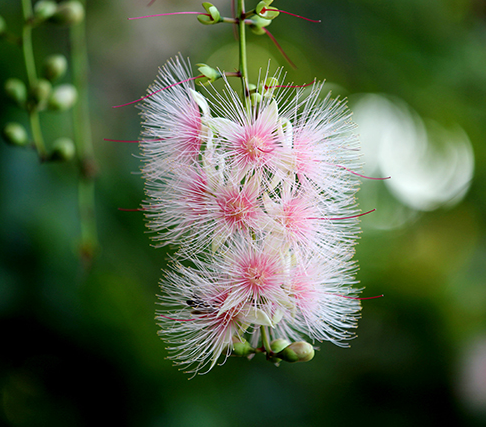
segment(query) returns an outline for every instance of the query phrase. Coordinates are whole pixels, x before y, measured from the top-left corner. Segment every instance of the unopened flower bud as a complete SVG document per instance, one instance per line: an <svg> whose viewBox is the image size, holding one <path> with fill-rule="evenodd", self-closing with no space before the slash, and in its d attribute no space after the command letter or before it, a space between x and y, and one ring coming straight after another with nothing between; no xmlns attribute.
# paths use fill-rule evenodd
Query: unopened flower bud
<svg viewBox="0 0 486 427"><path fill-rule="evenodd" d="M204 76L197 80L197 82L201 85L205 85L211 82L211 83L218 79L222 77L221 73L217 70L205 64L201 63L202 64L197 64L199 72Z"/></svg>
<svg viewBox="0 0 486 427"><path fill-rule="evenodd" d="M50 95L52 89L52 85L48 80L44 79L39 79L36 84L36 85L32 87L30 91L30 95L31 99L36 107L40 110L44 109L46 105Z"/></svg>
<svg viewBox="0 0 486 427"><path fill-rule="evenodd" d="M251 104L254 106L258 105L262 100L263 97L262 96L260 93L252 93L250 96Z"/></svg>
<svg viewBox="0 0 486 427"><path fill-rule="evenodd" d="M43 21L48 19L52 17L56 13L57 9L57 2L50 0L41 0L36 3L34 7L34 14L35 18L39 21Z"/></svg>
<svg viewBox="0 0 486 427"><path fill-rule="evenodd" d="M275 8L268 5L273 2L271 1L260 1L256 7L255 11L259 17L270 20L272 20L278 16L280 12Z"/></svg>
<svg viewBox="0 0 486 427"><path fill-rule="evenodd" d="M247 341L243 339L241 339L237 337L233 337L233 348L232 355L237 356L246 357L255 352L255 351Z"/></svg>
<svg viewBox="0 0 486 427"><path fill-rule="evenodd" d="M49 99L48 105L49 109L59 111L65 111L73 106L77 99L77 91L75 87L71 84L62 84L54 88L51 95Z"/></svg>
<svg viewBox="0 0 486 427"><path fill-rule="evenodd" d="M276 339L271 342L271 350L275 353L279 353L291 344L288 340L281 338L277 339Z"/></svg>
<svg viewBox="0 0 486 427"><path fill-rule="evenodd" d="M5 20L0 14L0 36L4 34L5 33L7 29L7 25Z"/></svg>
<svg viewBox="0 0 486 427"><path fill-rule="evenodd" d="M18 146L25 146L28 142L28 137L27 133L25 129L21 124L15 122L11 122L6 124L2 130L2 134L7 143L11 145Z"/></svg>
<svg viewBox="0 0 486 427"><path fill-rule="evenodd" d="M209 16L205 14L198 15L197 18L199 22L205 25L211 25L220 22L220 13L218 9L212 4L208 2L205 2L202 4L204 8Z"/></svg>
<svg viewBox="0 0 486 427"><path fill-rule="evenodd" d="M77 24L83 20L85 13L83 5L79 1L73 0L68 1L64 1L58 4L56 12L51 19L55 23L67 25L73 25Z"/></svg>
<svg viewBox="0 0 486 427"><path fill-rule="evenodd" d="M46 58L43 65L43 74L45 78L51 81L58 79L63 76L66 72L67 68L67 60L65 56L60 54L54 54L56 55L51 55Z"/></svg>
<svg viewBox="0 0 486 427"><path fill-rule="evenodd" d="M27 90L26 86L23 81L17 78L10 78L5 81L4 87L6 95L18 105L23 106L27 98Z"/></svg>
<svg viewBox="0 0 486 427"><path fill-rule="evenodd" d="M52 147L52 151L49 157L49 160L54 161L69 161L74 157L75 153L75 147L74 143L71 139L64 137L55 140Z"/></svg>
<svg viewBox="0 0 486 427"><path fill-rule="evenodd" d="M295 342L291 344L281 351L276 356L286 361L291 363L298 362L305 362L309 361L313 358L315 353L314 349L312 345L303 341Z"/></svg>

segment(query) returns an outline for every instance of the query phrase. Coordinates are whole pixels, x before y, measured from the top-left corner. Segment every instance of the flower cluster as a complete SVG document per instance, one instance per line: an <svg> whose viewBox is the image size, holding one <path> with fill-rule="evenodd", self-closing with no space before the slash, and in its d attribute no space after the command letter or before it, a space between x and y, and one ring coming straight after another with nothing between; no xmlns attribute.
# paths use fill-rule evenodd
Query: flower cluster
<svg viewBox="0 0 486 427"><path fill-rule="evenodd" d="M342 346L354 335L348 330L356 326L360 303L353 288L356 265L352 259L360 214L354 197L359 185L359 144L352 132L354 126L344 102L327 96L319 101L322 84L316 83L306 89L279 84L281 70L274 76L263 76L259 86L253 90L252 103L246 107L226 80L222 92L210 88L203 94L195 91L190 66L178 56L164 66L141 107L144 129L141 143L147 199L143 207L155 240L159 245L176 244L180 249L162 283L161 309L158 315L161 336L171 344L169 348L176 363L195 373L214 366L220 357L238 353L239 345L247 343L245 355L264 350L272 358L264 341L280 344L301 341L304 337L319 341L327 340Z"/></svg>

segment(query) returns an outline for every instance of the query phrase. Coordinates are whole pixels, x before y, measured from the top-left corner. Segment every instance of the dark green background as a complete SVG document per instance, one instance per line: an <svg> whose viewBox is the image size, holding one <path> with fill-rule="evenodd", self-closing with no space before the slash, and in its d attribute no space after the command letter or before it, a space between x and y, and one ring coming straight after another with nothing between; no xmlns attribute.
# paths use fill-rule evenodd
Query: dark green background
<svg viewBox="0 0 486 427"><path fill-rule="evenodd" d="M157 1L147 9L148 0L88 1L87 22L91 70L90 93L93 133L99 173L96 185L97 217L101 249L89 273L83 270L78 258L77 172L72 164L39 164L33 152L0 144L0 397L0 423L13 426L91 426L95 425L151 427L220 426L431 426L440 425L477 426L486 424L486 201L485 160L486 110L486 8L484 0L382 0L274 1L276 7L323 21L318 25L282 15L269 28L299 68L289 72L289 79L301 83L324 78L352 100L357 93L382 93L402 99L425 120L432 120L445 127L460 125L469 136L475 155L475 174L468 193L459 204L417 214L400 227L382 230L363 220L363 233L356 251L360 266L358 277L368 296L384 293L387 297L364 302L358 337L347 350L324 342L312 363L275 367L262 360L229 359L225 365L192 380L172 366L153 320L158 282L168 257L164 250L151 248L141 213L117 211L117 207L136 208L144 196L136 145L106 142L102 138L137 139L140 131L138 112L133 106L115 110L110 107L140 97L156 76L157 67L179 51L194 63L205 62L232 71L238 66L231 56L237 49L230 26L202 27L191 15L128 21L126 17L183 10L201 10L199 1ZM67 30L49 27L36 30L34 43L39 63L46 54L68 51ZM273 66L286 63L267 38L248 35L251 69L265 68L270 54ZM0 81L16 76L26 78L20 49L0 43ZM47 141L71 133L70 114L44 113L41 118ZM20 32L20 1L3 0L0 9L12 32ZM9 104L2 95L0 102L0 126L11 119L27 124L26 114ZM386 203L397 204L382 182L374 182ZM226 1L214 0L217 7L230 14ZM359 200L364 210L373 208L364 197ZM480 386L471 389L475 377Z"/></svg>

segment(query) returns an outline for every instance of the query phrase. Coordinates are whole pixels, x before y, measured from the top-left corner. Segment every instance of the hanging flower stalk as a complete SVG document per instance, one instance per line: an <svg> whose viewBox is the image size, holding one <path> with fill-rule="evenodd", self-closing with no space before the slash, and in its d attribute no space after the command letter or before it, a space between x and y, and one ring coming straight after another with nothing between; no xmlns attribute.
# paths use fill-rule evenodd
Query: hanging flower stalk
<svg viewBox="0 0 486 427"><path fill-rule="evenodd" d="M245 39L245 27L254 23L259 12L274 17L281 11L269 7L271 1L261 2L254 11L245 13L243 0L239 0L235 18L221 18L214 6L204 2L206 12L199 21L236 22L239 31L240 65L238 73L224 73L200 63L198 76L193 77L190 64L179 57L168 61L140 104L144 129L140 141L147 198L142 207L157 245L175 244L180 248L162 282L161 308L157 315L161 337L168 342L173 362L194 374L209 370L230 355L251 357L262 352L272 363L306 361L313 359L315 341L329 341L344 347L353 336L360 309L359 289L354 289L357 264L352 260L355 242L360 231L358 224L361 214L354 197L359 187L360 153L351 115L344 102L327 95L320 99L323 83L298 86L284 84L281 68L274 75L262 74L255 86L248 81ZM242 78L242 96L234 91L228 83L229 76ZM224 89L218 93L210 84L217 78L224 78ZM207 84L204 92L195 91L195 80Z"/></svg>

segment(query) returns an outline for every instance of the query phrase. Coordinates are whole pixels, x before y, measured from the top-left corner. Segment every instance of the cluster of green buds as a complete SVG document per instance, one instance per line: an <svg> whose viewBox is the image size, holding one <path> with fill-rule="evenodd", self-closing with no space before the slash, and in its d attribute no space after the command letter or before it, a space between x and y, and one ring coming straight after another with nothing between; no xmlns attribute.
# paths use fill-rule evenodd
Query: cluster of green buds
<svg viewBox="0 0 486 427"><path fill-rule="evenodd" d="M286 339L282 338L273 340L270 344L271 352L267 352L265 348L253 348L248 341L243 338L233 337L233 343L231 351L231 356L252 358L257 353L266 352L267 361L268 360L278 366L283 361L291 363L300 362L307 362L313 359L315 353L315 349L310 343L303 341L294 342L292 343Z"/></svg>
<svg viewBox="0 0 486 427"><path fill-rule="evenodd" d="M50 24L71 27L83 21L85 14L84 8L81 2L74 0L57 2L50 0L39 0L32 9L30 2L23 2L24 19L22 36L18 37L8 31L7 24L0 15L0 39L12 42L21 46L27 72L27 82L15 77L8 78L4 83L4 91L7 98L20 108L26 110L29 115L32 138L29 138L28 132L22 124L15 122L3 124L2 135L8 144L19 146L31 146L36 150L41 161L69 161L75 156L75 146L71 138L61 137L53 142L49 150L45 148L39 121L39 112L46 111L62 112L71 109L77 100L78 94L74 84L61 82L68 69L68 60L63 54L53 54L46 57L43 61L39 76L33 52L31 31L37 27Z"/></svg>

